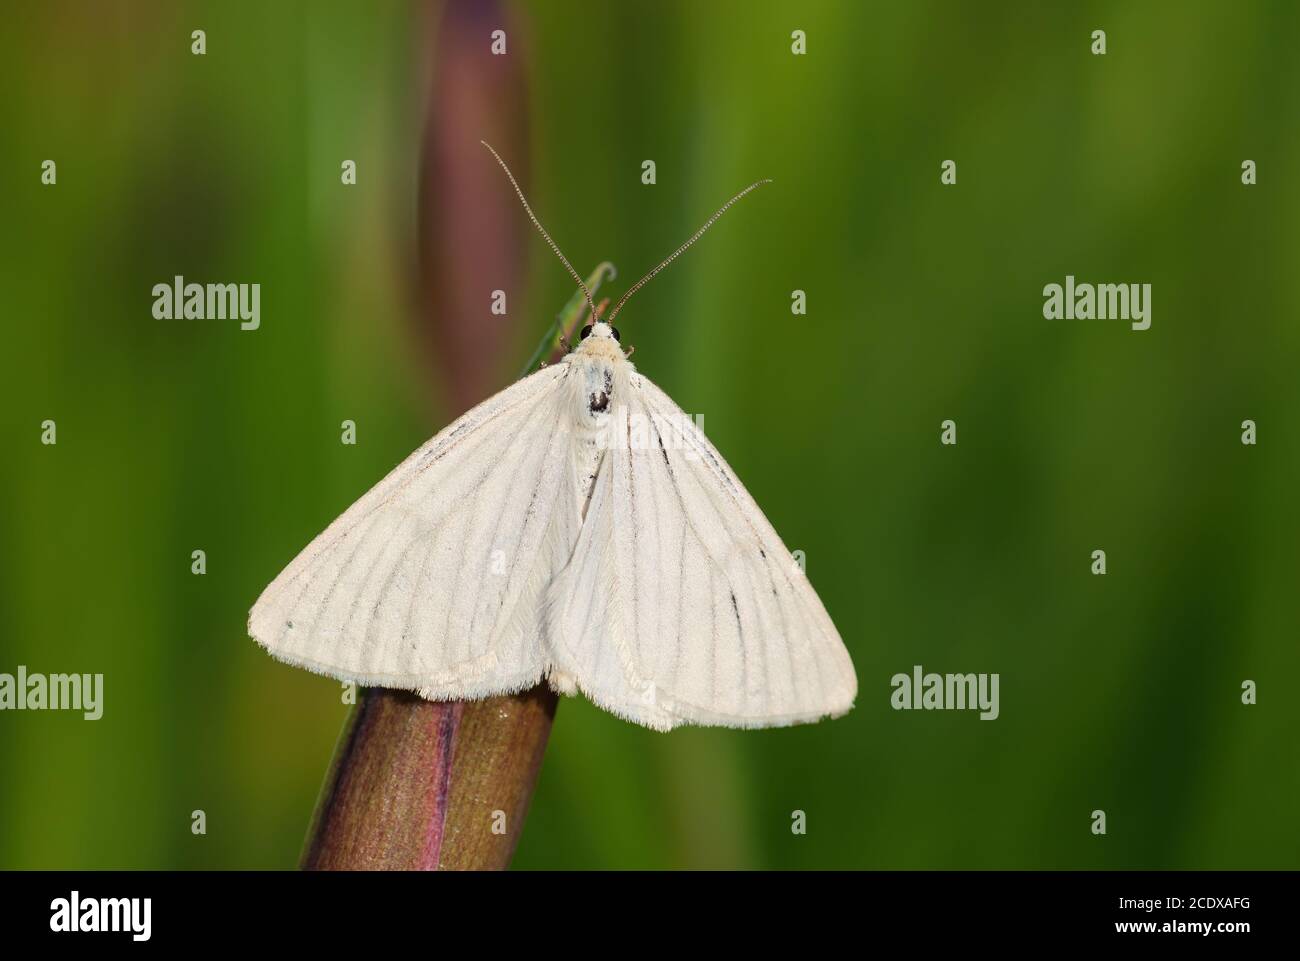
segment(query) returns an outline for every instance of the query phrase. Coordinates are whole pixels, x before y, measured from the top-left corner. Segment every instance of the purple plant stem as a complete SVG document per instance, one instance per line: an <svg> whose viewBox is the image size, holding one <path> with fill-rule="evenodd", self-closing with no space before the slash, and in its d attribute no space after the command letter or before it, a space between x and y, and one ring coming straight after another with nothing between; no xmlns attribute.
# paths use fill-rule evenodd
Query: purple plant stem
<svg viewBox="0 0 1300 961"><path fill-rule="evenodd" d="M555 696L545 684L519 694L469 702L429 702L409 693L379 688L360 692L327 776L302 857L303 869L338 870L375 869L504 869L514 853L540 767L556 706ZM424 27L432 80L421 162L420 219L420 320L414 332L430 367L430 384L441 383L454 410L465 410L504 385L501 358L519 339L511 328L520 314L493 315L488 311L491 290L507 290L508 303L520 305L525 231L530 229L479 140L487 139L518 162L516 172L523 180L527 138L525 73L520 60L522 32L498 3L454 0ZM507 30L509 55L491 56L488 37L497 27Z"/></svg>

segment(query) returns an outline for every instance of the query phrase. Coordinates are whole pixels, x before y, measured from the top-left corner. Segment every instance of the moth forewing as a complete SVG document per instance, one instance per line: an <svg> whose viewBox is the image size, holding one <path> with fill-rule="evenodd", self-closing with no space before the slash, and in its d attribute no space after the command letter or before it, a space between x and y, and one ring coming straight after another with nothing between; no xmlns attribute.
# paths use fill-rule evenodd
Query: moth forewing
<svg viewBox="0 0 1300 961"><path fill-rule="evenodd" d="M530 687L541 678L547 666L540 639L541 595L554 569L567 561L581 523L569 469L571 449L561 421L568 414L565 365L532 374L476 407L412 454L318 536L265 590L250 613L249 633L278 658L349 682L413 690L433 699L480 697Z"/></svg>

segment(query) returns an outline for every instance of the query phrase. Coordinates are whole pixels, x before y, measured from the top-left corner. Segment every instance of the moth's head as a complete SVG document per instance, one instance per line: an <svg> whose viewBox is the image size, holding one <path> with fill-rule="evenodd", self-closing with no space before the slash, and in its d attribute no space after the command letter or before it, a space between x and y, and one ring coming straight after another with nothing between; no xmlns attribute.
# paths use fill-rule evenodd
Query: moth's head
<svg viewBox="0 0 1300 961"><path fill-rule="evenodd" d="M580 334L580 339L585 341L590 338L612 340L616 342L620 341L620 335L617 328L603 322L598 322L593 325L589 324L583 327Z"/></svg>

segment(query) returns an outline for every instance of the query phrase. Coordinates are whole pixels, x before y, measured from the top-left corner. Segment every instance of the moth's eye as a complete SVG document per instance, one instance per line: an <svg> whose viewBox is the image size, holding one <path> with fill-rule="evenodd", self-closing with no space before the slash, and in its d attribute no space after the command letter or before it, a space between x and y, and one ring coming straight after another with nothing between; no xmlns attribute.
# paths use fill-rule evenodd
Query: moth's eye
<svg viewBox="0 0 1300 961"><path fill-rule="evenodd" d="M611 326L611 332L615 340L621 342L620 334L617 328Z"/></svg>
<svg viewBox="0 0 1300 961"><path fill-rule="evenodd" d="M587 325L582 328L580 335L580 339L586 339L590 334L592 330L592 325Z"/></svg>

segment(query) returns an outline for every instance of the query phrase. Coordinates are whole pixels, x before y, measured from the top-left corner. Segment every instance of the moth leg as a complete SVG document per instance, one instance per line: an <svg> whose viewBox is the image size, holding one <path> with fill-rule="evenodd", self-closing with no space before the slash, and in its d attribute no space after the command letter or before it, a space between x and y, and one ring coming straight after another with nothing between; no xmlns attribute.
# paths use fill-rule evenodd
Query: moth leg
<svg viewBox="0 0 1300 961"><path fill-rule="evenodd" d="M630 359L634 353L636 348L634 344L627 349L624 355L625 359Z"/></svg>
<svg viewBox="0 0 1300 961"><path fill-rule="evenodd" d="M562 696L573 696L578 692L576 680L572 675L550 668L547 679L553 691Z"/></svg>

